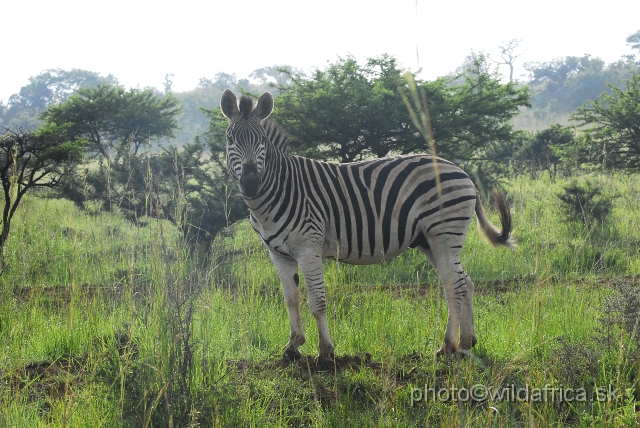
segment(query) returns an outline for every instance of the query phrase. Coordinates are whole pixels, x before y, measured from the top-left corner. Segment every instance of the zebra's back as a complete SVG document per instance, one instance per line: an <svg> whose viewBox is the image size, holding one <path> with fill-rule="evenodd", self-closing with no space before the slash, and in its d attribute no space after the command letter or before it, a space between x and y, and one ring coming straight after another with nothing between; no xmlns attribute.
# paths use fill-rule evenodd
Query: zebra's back
<svg viewBox="0 0 640 428"><path fill-rule="evenodd" d="M346 164L333 164L295 157L307 204L322 223L323 245L323 256L355 264L370 264L392 259L409 247L421 246L428 249L428 239L435 239L443 234L460 233L461 227L466 231L475 207L476 189L466 173L452 163L442 159L437 159L441 189L438 193L434 162L431 156L413 155L387 158Z"/></svg>

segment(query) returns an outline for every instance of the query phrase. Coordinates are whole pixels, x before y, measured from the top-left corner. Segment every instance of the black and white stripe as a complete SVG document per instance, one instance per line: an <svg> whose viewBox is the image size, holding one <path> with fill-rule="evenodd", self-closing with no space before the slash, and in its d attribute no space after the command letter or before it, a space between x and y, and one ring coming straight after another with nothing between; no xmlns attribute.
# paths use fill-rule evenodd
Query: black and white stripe
<svg viewBox="0 0 640 428"><path fill-rule="evenodd" d="M300 355L297 349L304 341L299 311L298 264L304 274L311 309L317 321L320 337L320 361L330 361L333 347L326 324L326 304L321 258L325 257L355 264L371 264L393 259L408 248L419 248L438 270L449 306L449 319L441 352L448 355L460 348L469 349L476 341L473 325L472 302L473 284L460 265L460 252L474 211L481 229L494 245L514 246L510 234L511 220L508 208L501 197L497 198L503 230L499 231L487 219L477 191L467 174L451 162L425 155L409 155L345 164L328 163L288 154L286 134L267 119L273 107L273 97L265 92L254 108L252 98L241 97L239 104L232 92L226 90L221 101L223 113L230 119L227 134L227 163L229 174L238 180L242 194L251 211L251 223L269 250L282 282L291 322L290 340L285 350L285 357L294 358Z"/></svg>

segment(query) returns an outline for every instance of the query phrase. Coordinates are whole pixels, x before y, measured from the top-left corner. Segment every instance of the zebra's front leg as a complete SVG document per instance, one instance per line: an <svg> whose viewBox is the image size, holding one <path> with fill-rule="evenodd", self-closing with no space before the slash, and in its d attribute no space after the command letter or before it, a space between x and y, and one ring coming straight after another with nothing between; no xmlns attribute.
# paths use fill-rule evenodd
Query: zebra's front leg
<svg viewBox="0 0 640 428"><path fill-rule="evenodd" d="M300 307L300 296L299 285L298 264L293 258L270 251L271 258L280 278L285 300L289 314L290 328L290 333L289 340L284 349L282 359L290 361L297 360L302 356L297 348L305 343L305 337L302 326Z"/></svg>
<svg viewBox="0 0 640 428"><path fill-rule="evenodd" d="M320 252L305 254L298 260L305 278L305 284L307 291L310 309L316 321L319 335L319 354L317 358L318 367L328 367L328 365L333 363L334 351L334 346L330 336L326 317L327 307L322 260Z"/></svg>

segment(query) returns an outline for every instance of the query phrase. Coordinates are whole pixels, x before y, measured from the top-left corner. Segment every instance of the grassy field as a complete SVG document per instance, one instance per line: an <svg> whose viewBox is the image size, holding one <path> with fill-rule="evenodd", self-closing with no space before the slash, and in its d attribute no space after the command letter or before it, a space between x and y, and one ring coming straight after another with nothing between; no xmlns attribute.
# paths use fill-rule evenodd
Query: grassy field
<svg viewBox="0 0 640 428"><path fill-rule="evenodd" d="M140 426L144 427L225 426L625 426L637 424L638 372L640 361L637 319L640 309L640 180L634 176L594 177L608 195L615 196L611 223L587 227L566 221L561 214L558 194L561 183L520 179L507 184L519 248L514 251L489 247L472 225L462 256L463 265L476 284L475 308L478 343L472 354L446 362L433 357L443 338L447 309L436 275L419 252L408 252L386 265L362 267L327 262L325 268L329 306L328 320L337 355L334 371L317 371L313 358L318 347L314 320L305 305L303 315L308 340L301 361L286 364L279 359L288 335L288 319L278 279L267 253L246 223L237 225L235 234L220 238L208 260L194 256L170 224L152 219L135 226L115 214L86 215L67 201L28 197L19 209L6 253L7 270L0 278L0 426Z"/></svg>

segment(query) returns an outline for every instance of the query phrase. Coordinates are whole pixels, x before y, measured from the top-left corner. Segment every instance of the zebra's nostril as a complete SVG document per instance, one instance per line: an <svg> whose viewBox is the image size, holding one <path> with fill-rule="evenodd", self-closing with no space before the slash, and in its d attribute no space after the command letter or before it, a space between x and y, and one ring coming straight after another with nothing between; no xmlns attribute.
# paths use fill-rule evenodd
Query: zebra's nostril
<svg viewBox="0 0 640 428"><path fill-rule="evenodd" d="M257 163L252 162L250 163L242 163L241 173L239 179L239 184L240 182L242 192L244 196L253 197L258 193L260 185L260 178Z"/></svg>
<svg viewBox="0 0 640 428"><path fill-rule="evenodd" d="M241 176L245 176L258 175L258 168L257 163L245 163L243 164L242 165Z"/></svg>

